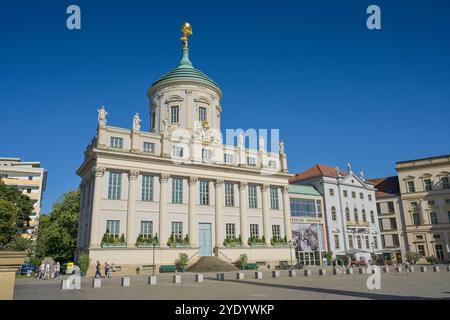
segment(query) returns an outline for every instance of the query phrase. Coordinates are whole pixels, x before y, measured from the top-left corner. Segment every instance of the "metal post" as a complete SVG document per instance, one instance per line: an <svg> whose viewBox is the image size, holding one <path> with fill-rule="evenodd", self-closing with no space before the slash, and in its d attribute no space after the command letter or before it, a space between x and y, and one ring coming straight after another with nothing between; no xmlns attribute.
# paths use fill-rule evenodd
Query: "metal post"
<svg viewBox="0 0 450 320"><path fill-rule="evenodd" d="M153 271L152 275L154 276L155 274L155 242L152 243L153 249L153 263L152 267Z"/></svg>
<svg viewBox="0 0 450 320"><path fill-rule="evenodd" d="M293 269L293 265L292 252L292 242L293 241L289 240L290 256L291 262L290 267L291 271Z"/></svg>

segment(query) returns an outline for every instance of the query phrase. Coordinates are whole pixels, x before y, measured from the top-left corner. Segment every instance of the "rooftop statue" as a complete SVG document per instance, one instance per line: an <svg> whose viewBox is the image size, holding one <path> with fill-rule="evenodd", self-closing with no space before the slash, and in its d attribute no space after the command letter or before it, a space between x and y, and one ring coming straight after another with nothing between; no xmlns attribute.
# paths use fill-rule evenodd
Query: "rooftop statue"
<svg viewBox="0 0 450 320"><path fill-rule="evenodd" d="M133 130L139 131L140 129L140 122L142 121L139 116L139 113L136 113L133 118Z"/></svg>
<svg viewBox="0 0 450 320"><path fill-rule="evenodd" d="M265 141L263 136L261 134L259 141L259 150L265 150Z"/></svg>
<svg viewBox="0 0 450 320"><path fill-rule="evenodd" d="M108 114L105 109L104 106L102 106L97 110L98 112L98 124L102 126L106 126L107 122L107 116Z"/></svg>

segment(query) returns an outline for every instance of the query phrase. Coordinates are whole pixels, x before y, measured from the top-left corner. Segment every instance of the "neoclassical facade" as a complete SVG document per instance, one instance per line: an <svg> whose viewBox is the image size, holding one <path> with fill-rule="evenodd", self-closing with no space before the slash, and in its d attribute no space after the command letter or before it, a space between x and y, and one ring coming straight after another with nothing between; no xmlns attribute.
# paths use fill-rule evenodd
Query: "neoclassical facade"
<svg viewBox="0 0 450 320"><path fill-rule="evenodd" d="M287 161L282 142L277 153L266 151L264 138L259 139L259 149L246 149L242 133L237 138L237 145L225 145L222 141L220 118L222 111L221 101L222 93L218 85L203 73L192 66L185 36L180 64L150 86L148 91L150 118L150 132L141 130L139 114L134 115L132 128L118 128L107 124L107 112L102 106L98 111L98 132L84 152L84 160L76 173L81 177L81 200L77 252L89 252L92 264L98 260L113 263L123 269L145 268L149 265L174 264L180 253L186 253L191 264L200 257L214 255L225 261L234 262L244 253L248 254L249 261L270 264L289 260L289 246L278 245L291 239L290 215Z"/></svg>

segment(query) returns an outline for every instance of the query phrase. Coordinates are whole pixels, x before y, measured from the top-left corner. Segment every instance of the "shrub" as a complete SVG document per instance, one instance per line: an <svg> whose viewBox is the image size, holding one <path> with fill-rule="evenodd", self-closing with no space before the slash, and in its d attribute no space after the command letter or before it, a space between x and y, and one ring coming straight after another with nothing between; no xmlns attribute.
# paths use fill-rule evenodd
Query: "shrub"
<svg viewBox="0 0 450 320"><path fill-rule="evenodd" d="M247 254L241 254L238 261L238 265L239 269L245 269L245 265L246 266L248 262L248 258Z"/></svg>
<svg viewBox="0 0 450 320"><path fill-rule="evenodd" d="M124 233L122 233L120 240L122 243L125 243L125 240Z"/></svg>
<svg viewBox="0 0 450 320"><path fill-rule="evenodd" d="M82 274L86 274L89 266L90 260L88 255L86 254L81 254L78 259L78 264L82 273Z"/></svg>
<svg viewBox="0 0 450 320"><path fill-rule="evenodd" d="M330 250L328 250L326 254L326 256L328 264L330 264L331 266L333 259L333 252Z"/></svg>
<svg viewBox="0 0 450 320"><path fill-rule="evenodd" d="M417 264L415 263L419 260L420 256L417 252L408 251L407 253L406 251L406 257L407 261L411 264Z"/></svg>
<svg viewBox="0 0 450 320"><path fill-rule="evenodd" d="M179 261L178 259L177 264L178 268L182 271L186 271L187 270L188 262L188 255L185 253L180 253L179 256Z"/></svg>
<svg viewBox="0 0 450 320"><path fill-rule="evenodd" d="M437 263L438 261L438 259L434 256L428 256L430 257L426 257L427 262L428 262L433 265Z"/></svg>

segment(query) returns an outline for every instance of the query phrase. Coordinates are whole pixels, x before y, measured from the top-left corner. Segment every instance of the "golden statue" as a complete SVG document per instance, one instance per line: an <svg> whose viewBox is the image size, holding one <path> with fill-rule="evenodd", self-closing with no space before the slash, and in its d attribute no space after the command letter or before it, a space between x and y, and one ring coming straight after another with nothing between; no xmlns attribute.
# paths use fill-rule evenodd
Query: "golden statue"
<svg viewBox="0 0 450 320"><path fill-rule="evenodd" d="M192 35L192 28L190 24L191 23L186 22L182 25L181 30L183 33L183 37L179 38L183 41L183 48L187 48L188 46L188 36Z"/></svg>

